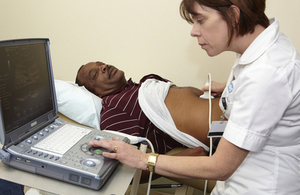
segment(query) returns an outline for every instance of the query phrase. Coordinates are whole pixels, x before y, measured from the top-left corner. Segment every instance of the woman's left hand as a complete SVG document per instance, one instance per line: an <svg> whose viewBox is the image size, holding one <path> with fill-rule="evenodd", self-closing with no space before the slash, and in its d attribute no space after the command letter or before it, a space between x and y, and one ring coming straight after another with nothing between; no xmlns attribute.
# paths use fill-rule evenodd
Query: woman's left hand
<svg viewBox="0 0 300 195"><path fill-rule="evenodd" d="M142 152L137 149L131 145L117 139L114 136L112 140L95 141L90 141L89 144L94 147L102 147L115 152L104 152L101 154L105 157L118 160L122 163L128 166L133 168L138 169L146 170L148 154Z"/></svg>

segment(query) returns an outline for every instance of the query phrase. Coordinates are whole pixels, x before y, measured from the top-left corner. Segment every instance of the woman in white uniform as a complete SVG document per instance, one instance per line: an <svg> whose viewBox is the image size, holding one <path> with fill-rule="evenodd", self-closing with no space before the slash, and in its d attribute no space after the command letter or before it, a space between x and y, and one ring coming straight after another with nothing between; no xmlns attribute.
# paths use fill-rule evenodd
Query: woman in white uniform
<svg viewBox="0 0 300 195"><path fill-rule="evenodd" d="M214 82L212 86L213 94L223 94L219 104L228 122L223 135L216 151L211 157L206 156L192 157L179 157L141 153L127 144L116 140L110 141L94 141L89 144L95 146L101 146L115 151L115 153L102 153L107 157L116 159L125 164L138 169L154 171L158 174L172 177L189 178L198 178L214 180L219 180L212 194L228 194L232 195L251 194L279 194L300 195L300 189L300 63L300 57L294 46L286 36L279 31L279 25L276 18L268 19L265 14L265 0L183 0L180 7L183 18L193 24L191 35L197 38L199 45L206 51L209 56L215 56L225 51L231 51L236 53L237 57L227 82L223 84Z"/></svg>

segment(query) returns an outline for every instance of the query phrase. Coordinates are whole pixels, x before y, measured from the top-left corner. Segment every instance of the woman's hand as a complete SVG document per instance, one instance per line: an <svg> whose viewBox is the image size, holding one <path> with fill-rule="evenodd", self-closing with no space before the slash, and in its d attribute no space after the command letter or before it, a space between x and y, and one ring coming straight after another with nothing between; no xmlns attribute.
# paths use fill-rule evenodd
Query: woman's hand
<svg viewBox="0 0 300 195"><path fill-rule="evenodd" d="M222 93L226 86L226 82L224 83L220 83L213 81L211 83L211 95L215 97L219 97L223 94ZM204 92L205 91L209 91L209 86L205 86L200 90Z"/></svg>
<svg viewBox="0 0 300 195"><path fill-rule="evenodd" d="M131 145L117 139L117 138L113 137L113 140L94 141L90 141L89 144L94 147L102 147L115 152L109 153L111 152L104 152L101 154L105 157L118 160L122 163L128 166L133 168L138 169L146 170L147 164L148 154L142 152L135 148Z"/></svg>

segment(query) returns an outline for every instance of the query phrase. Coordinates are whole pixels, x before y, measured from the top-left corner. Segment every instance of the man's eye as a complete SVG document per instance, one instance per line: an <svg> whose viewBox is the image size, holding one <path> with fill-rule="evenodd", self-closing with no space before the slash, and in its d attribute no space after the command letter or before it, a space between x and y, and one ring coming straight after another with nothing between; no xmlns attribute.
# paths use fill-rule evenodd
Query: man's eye
<svg viewBox="0 0 300 195"><path fill-rule="evenodd" d="M92 79L96 79L98 71L96 70L94 70L92 75Z"/></svg>
<svg viewBox="0 0 300 195"><path fill-rule="evenodd" d="M97 75L98 71L95 71L94 77L93 78L95 79Z"/></svg>

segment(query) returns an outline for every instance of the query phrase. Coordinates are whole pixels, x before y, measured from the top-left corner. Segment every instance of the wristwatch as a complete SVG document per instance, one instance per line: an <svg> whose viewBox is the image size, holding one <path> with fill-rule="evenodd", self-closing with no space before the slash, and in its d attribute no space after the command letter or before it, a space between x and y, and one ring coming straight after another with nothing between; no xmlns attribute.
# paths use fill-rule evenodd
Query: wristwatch
<svg viewBox="0 0 300 195"><path fill-rule="evenodd" d="M151 153L148 158L147 165L147 170L151 172L154 172L154 170L156 163L158 155L159 154Z"/></svg>

